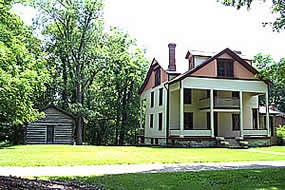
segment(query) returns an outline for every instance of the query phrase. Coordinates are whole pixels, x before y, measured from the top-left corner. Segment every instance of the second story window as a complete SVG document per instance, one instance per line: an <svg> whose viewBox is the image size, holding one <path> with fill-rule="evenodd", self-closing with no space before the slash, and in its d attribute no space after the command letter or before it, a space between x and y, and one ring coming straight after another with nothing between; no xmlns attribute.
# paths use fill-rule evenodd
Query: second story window
<svg viewBox="0 0 285 190"><path fill-rule="evenodd" d="M156 86L160 85L161 81L160 72L160 68L159 68L155 70L155 86Z"/></svg>
<svg viewBox="0 0 285 190"><path fill-rule="evenodd" d="M159 91L159 106L161 106L163 101L163 88L160 88Z"/></svg>
<svg viewBox="0 0 285 190"><path fill-rule="evenodd" d="M154 107L154 92L151 92L151 107Z"/></svg>
<svg viewBox="0 0 285 190"><path fill-rule="evenodd" d="M218 77L233 77L233 61L229 59L218 59L217 62L217 73Z"/></svg>
<svg viewBox="0 0 285 190"><path fill-rule="evenodd" d="M232 93L232 97L237 98L239 98L240 92L238 91L233 91Z"/></svg>

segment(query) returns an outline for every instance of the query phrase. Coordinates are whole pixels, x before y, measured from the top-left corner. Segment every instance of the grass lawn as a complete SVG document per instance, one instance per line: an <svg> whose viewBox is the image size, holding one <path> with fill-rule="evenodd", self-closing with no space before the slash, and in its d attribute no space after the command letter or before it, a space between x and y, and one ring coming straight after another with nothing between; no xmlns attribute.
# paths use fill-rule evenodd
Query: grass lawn
<svg viewBox="0 0 285 190"><path fill-rule="evenodd" d="M267 148L243 149L207 148L163 148L141 147L137 147L127 146L123 147L101 146L83 146L61 145L22 145L20 146L13 146L0 148L0 166L58 166L91 165L114 164L125 164L148 163L182 163L205 162L223 162L248 161L285 160L285 147L271 147Z"/></svg>
<svg viewBox="0 0 285 190"><path fill-rule="evenodd" d="M238 190L243 189L274 190L285 189L285 168L276 168L274 169L264 169L242 170L233 170L211 171L191 172L144 174L130 174L114 175L98 176L78 177L75 179L84 183L95 184L100 184L109 189L120 190L138 190L142 189L153 190L168 189L179 190L200 189L204 190L209 189L219 189L232 190L236 189ZM51 179L69 180L72 178L64 177L60 177L54 178Z"/></svg>

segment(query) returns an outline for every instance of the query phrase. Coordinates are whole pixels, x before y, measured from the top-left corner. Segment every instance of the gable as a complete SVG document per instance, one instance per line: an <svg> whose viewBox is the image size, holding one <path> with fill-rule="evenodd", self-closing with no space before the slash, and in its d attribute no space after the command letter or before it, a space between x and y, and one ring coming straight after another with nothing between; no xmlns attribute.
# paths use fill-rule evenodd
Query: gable
<svg viewBox="0 0 285 190"><path fill-rule="evenodd" d="M249 70L249 67L253 67L244 61L242 64L240 60L238 60L234 57L228 53L224 53L220 55L219 55L209 62L202 67L191 73L191 76L195 76L212 77L218 77L217 70L217 65L218 59L229 59L233 60L233 78L242 79L255 79L256 72L253 72L253 70Z"/></svg>
<svg viewBox="0 0 285 190"><path fill-rule="evenodd" d="M153 60L152 64L149 69L146 77L143 84L139 90L139 94L140 94L145 91L154 87L155 85L155 73L157 70L158 68L160 71L160 75L161 83L168 81L168 75L166 71L160 66L156 60Z"/></svg>

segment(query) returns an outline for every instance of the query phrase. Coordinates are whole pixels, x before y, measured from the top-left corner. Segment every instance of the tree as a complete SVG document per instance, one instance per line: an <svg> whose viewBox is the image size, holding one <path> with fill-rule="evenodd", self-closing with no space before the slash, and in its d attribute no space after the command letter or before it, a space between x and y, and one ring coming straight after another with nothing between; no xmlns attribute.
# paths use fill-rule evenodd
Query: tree
<svg viewBox="0 0 285 190"><path fill-rule="evenodd" d="M98 129L97 132L102 132L95 137L99 139L103 137L103 139L113 139L112 144L121 145L127 143L135 144L135 137L139 124L139 98L137 92L146 73L146 64L148 61L145 57L143 51L137 47L135 40L131 39L129 35L116 28L112 28L106 35L105 42L104 42L106 51L105 55L107 63L105 69L96 76L92 91L90 91L89 102L90 108L93 112L88 119L91 123L87 126L90 131L94 130L94 125ZM104 142L97 141L96 144L100 144ZM109 129L113 129L108 134ZM108 128L104 126L108 124Z"/></svg>
<svg viewBox="0 0 285 190"><path fill-rule="evenodd" d="M49 75L45 66L44 54L40 53L40 40L33 36L32 29L24 24L22 20L16 15L11 12L12 2L14 1L0 0L0 82L0 142L8 139L11 143L16 144L20 143L23 136L23 124L36 119L41 115L33 102L37 102L38 97L37 95L42 93L46 90L45 86L49 81Z"/></svg>
<svg viewBox="0 0 285 190"><path fill-rule="evenodd" d="M137 91L146 71L145 66L146 60L143 53L136 45L134 40L130 38L127 34L116 28L107 29L103 30L104 26L102 14L103 5L100 0L77 0L73 1L63 0L54 0L50 1L34 0L31 5L39 10L35 24L42 32L43 37L45 41L44 47L48 55L48 66L55 69L56 73L51 73L54 81L49 87L50 93L46 95L50 99L73 113L76 117L76 140L77 144L82 144L84 138L82 134L86 134L85 139L92 144L123 144L130 141L134 142L134 135L138 127L139 107L139 100Z"/></svg>
<svg viewBox="0 0 285 190"><path fill-rule="evenodd" d="M49 1L41 0L34 0L31 5L36 8L39 12L35 23L42 31L45 41L46 52L48 52L51 65L58 69L55 77L57 80L56 84L61 86L60 87L58 96L59 104L73 112L76 117L76 144L82 144L83 116L86 111L85 102L85 95L92 83L96 74L100 71L104 58L100 54L102 44L100 42L103 37L102 33L103 29L102 13L103 5L101 0L76 0L72 1L68 0L53 0ZM58 80L60 76L61 80Z"/></svg>
<svg viewBox="0 0 285 190"><path fill-rule="evenodd" d="M274 13L278 13L278 17L276 19L273 23L267 22L262 23L265 25L271 24L274 31L280 31L285 29L285 1L283 0L272 0L272 4L273 4L272 8L272 12ZM254 0L218 0L221 1L224 5L228 6L232 6L237 8L238 9L245 6L245 7L250 8Z"/></svg>
<svg viewBox="0 0 285 190"><path fill-rule="evenodd" d="M265 55L259 54L255 56L254 60L255 64L260 72L260 77L271 81L270 89L271 93L270 99L270 103L275 103L276 107L280 109L280 110L284 112L285 110L285 80L283 76L284 76L285 72L285 60L283 57L279 62L275 62L270 55ZM262 98L260 103L264 104L264 100Z"/></svg>

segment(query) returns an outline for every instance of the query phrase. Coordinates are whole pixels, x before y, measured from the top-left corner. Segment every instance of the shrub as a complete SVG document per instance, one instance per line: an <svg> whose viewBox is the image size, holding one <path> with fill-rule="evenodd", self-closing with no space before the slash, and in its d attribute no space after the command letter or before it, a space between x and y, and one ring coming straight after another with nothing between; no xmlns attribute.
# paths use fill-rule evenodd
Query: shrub
<svg viewBox="0 0 285 190"><path fill-rule="evenodd" d="M284 145L285 143L285 126L280 126L278 127L277 128L277 144L280 145Z"/></svg>

